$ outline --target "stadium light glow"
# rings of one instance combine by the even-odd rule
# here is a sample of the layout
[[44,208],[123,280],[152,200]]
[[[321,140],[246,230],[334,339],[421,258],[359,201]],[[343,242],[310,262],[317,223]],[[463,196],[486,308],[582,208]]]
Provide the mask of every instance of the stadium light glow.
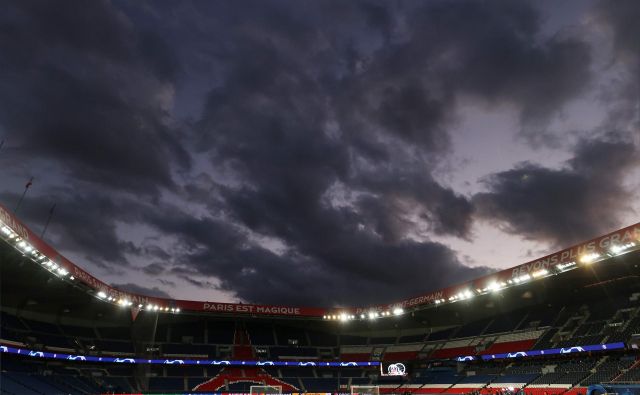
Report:
[[571,262],[563,263],[556,265],[556,269],[557,268],[560,270],[564,270],[568,268],[576,265],[576,263],[572,261]]
[[596,253],[589,253],[591,254],[587,254],[583,255],[580,259],[580,262],[587,264],[593,263],[594,261],[600,257],[600,255]]
[[70,276],[70,278],[69,279],[73,281],[74,279],[75,281],[75,277],[74,276]]
[[524,274],[516,278],[519,282],[522,282],[527,281],[531,279],[531,276],[528,274]]
[[8,235],[12,233],[11,228],[10,230],[7,226],[3,226],[2,228],[2,232],[6,235]]
[[18,247],[23,248],[25,248],[26,244],[27,246],[26,242],[22,241],[20,241],[17,243]]
[[543,269],[536,271],[532,273],[532,277],[537,278],[537,277],[541,277],[546,275],[550,272],[546,269]]
[[176,308],[176,313],[179,313],[180,312],[180,308]]
[[404,313],[404,310],[402,308],[398,307],[397,307],[393,310],[393,314],[396,315],[400,315]]
[[471,298],[475,296],[472,291],[467,289],[458,293],[458,294],[453,297],[454,299],[458,299],[463,300]]
[[107,296],[105,292],[101,291],[99,292],[98,292],[97,296],[100,298],[106,298],[106,296]]
[[366,317],[366,315],[365,314],[361,314],[360,317],[361,319],[365,319]]
[[60,274],[62,276],[66,276],[68,273],[68,271],[61,267],[57,269],[58,274]]
[[635,244],[634,242],[630,242],[622,245],[615,245],[611,246],[610,250],[613,254],[617,255],[621,253],[626,250],[635,246]]
[[369,319],[373,319],[372,320],[376,318],[377,317],[377,313],[373,312],[370,312],[368,315]]

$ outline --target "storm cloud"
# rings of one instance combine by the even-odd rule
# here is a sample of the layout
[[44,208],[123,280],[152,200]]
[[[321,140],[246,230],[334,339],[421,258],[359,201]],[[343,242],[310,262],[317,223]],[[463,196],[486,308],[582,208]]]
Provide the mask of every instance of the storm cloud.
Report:
[[[549,29],[542,7],[526,1],[433,1],[427,2],[325,1],[167,2],[73,1],[61,3],[30,1],[6,2],[0,15],[0,117],[2,200],[9,208],[19,200],[25,180],[36,176],[18,215],[39,230],[52,204],[57,206],[46,238],[81,264],[127,289],[189,297],[187,290],[215,292],[231,300],[264,303],[323,305],[365,304],[392,301],[467,280],[493,270],[484,266],[468,267],[460,259],[468,253],[451,248],[458,242],[474,243],[474,225],[486,223],[555,248],[617,227],[634,194],[621,180],[638,169],[637,150],[629,130],[605,136],[602,124],[573,135],[550,127],[556,120],[581,116],[565,113],[573,103],[599,90],[592,44],[575,28]],[[495,141],[495,147],[526,145],[528,158],[502,151],[510,166],[470,181],[470,190],[462,192],[452,180],[464,171],[456,152],[462,142],[453,132],[467,117],[463,102],[515,119],[509,131],[512,141]],[[622,13],[603,2],[590,11],[599,26],[612,26],[616,63],[634,57],[633,30]],[[555,150],[569,158],[560,168],[533,161],[539,150]],[[625,96],[625,105],[609,109],[633,116],[632,97]],[[481,140],[497,138],[491,131],[473,130]],[[145,279],[144,289],[121,276]]]
[[509,231],[533,240],[551,242],[555,247],[559,248],[592,238],[620,226],[622,216],[633,212],[625,203],[633,199],[633,192],[625,185],[625,177],[640,165],[640,155],[632,142],[617,133],[604,137],[580,141],[575,148],[573,157],[560,169],[551,169],[529,162],[522,163],[509,170],[491,175],[484,181],[490,192],[477,194],[473,199],[481,217],[505,227]]
[[171,51],[155,33],[137,31],[131,20],[108,1],[85,2],[71,1],[58,4],[41,1],[5,2],[0,22],[0,50],[3,54],[0,63],[3,72],[0,78],[0,121],[5,139],[16,151],[7,154],[36,157],[61,165],[70,177],[98,183],[109,188],[155,194],[159,187],[172,184],[171,166],[184,167],[189,166],[189,156],[180,143],[180,132],[173,123],[169,114],[172,103],[173,79],[179,70]]

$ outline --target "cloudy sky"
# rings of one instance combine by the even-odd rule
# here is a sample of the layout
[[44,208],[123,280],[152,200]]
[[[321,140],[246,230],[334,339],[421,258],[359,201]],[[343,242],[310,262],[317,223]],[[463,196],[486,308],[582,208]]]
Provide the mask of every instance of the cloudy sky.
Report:
[[279,1],[41,1],[14,0],[0,6],[0,202],[14,210],[29,178],[35,179],[17,213],[39,234],[54,203],[56,207],[45,239],[99,278],[130,290],[179,298],[327,306],[389,302],[509,267],[640,220],[640,1],[622,1]]

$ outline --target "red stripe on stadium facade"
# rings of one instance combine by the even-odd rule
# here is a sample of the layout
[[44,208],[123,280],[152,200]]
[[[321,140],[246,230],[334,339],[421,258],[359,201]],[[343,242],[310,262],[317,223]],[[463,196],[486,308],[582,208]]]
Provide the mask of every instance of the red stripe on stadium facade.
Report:
[[41,239],[8,210],[0,204],[0,220],[21,238],[49,259],[69,272],[77,280],[85,284],[97,293],[102,292],[115,300],[128,300],[134,304],[151,305],[176,308],[183,310],[203,312],[257,315],[316,317],[339,314],[366,314],[378,311],[391,311],[397,308],[412,309],[449,301],[467,292],[474,292],[487,289],[496,284],[514,285],[523,278],[545,277],[544,271],[553,271],[560,265],[575,263],[579,265],[579,259],[587,254],[605,256],[613,246],[640,242],[640,223],[635,224],[529,262],[467,282],[392,303],[365,307],[330,309],[311,307],[281,306],[166,299],[131,293],[114,288],[100,280],[66,258]]

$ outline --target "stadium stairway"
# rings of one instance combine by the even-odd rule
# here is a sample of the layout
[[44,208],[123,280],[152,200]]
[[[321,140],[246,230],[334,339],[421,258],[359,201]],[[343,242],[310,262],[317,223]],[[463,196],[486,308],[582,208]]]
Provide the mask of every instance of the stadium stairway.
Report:
[[639,358],[627,369],[622,370],[618,375],[611,380],[612,382],[616,382],[621,380],[625,375],[628,371],[631,371],[635,369],[639,369],[640,367],[640,358]]
[[[299,392],[298,388],[289,383],[274,377],[261,368],[256,368],[224,367],[216,376],[194,387],[193,391],[205,391],[220,392],[220,390],[229,391],[229,386],[242,383],[250,385],[282,386],[282,392]],[[254,350],[250,343],[249,335],[245,327],[237,326],[234,333],[234,343],[232,357],[236,360],[255,360]]]

